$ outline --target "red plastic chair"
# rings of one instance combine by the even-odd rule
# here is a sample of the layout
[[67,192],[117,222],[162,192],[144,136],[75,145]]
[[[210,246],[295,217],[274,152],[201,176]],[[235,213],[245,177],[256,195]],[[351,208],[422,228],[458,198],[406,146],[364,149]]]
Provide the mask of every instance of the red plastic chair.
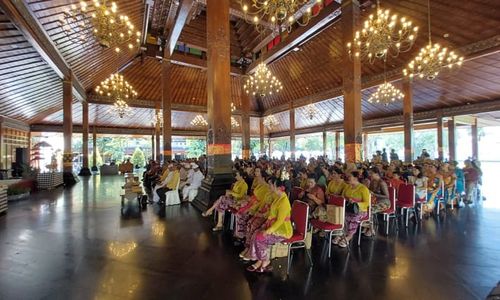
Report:
[[401,184],[399,187],[398,196],[398,200],[397,205],[401,210],[401,214],[406,211],[406,219],[405,224],[407,228],[408,226],[409,218],[409,214],[410,210],[415,212],[415,186],[411,184]]
[[291,201],[298,200],[298,197],[301,192],[303,192],[303,189],[299,187],[293,187],[291,191],[291,195],[290,199]]
[[384,221],[386,222],[386,235],[390,234],[389,233],[390,219],[392,218],[396,218],[396,191],[394,187],[390,186],[388,188],[389,194],[390,206],[388,209],[381,213],[383,216]]
[[418,206],[420,210],[419,219],[422,220],[423,218],[423,205],[427,203],[427,189],[423,198],[418,198],[416,193],[415,195],[415,201],[417,208]]
[[283,244],[288,245],[287,266],[287,273],[288,275],[292,259],[291,254],[291,250],[297,249],[304,248],[311,265],[312,266],[313,264],[311,255],[306,248],[306,237],[308,229],[309,215],[309,208],[308,204],[302,201],[297,200],[293,202],[291,210],[291,221],[294,228],[292,237],[287,240],[282,242]]
[[358,232],[358,248],[360,245],[361,239],[362,229],[364,225],[368,225],[369,226],[371,231],[372,231],[372,236],[370,237],[374,238],[375,234],[375,232],[373,229],[373,221],[372,208],[372,204],[374,201],[374,197],[372,196],[370,200],[368,208],[368,212],[367,217],[361,220],[359,225]]
[[[345,221],[340,224],[334,224],[327,222],[323,222],[316,219],[311,219],[311,223],[314,228],[321,230],[328,234],[328,257],[332,256],[331,255],[331,244],[333,235],[337,236],[341,236],[345,238],[344,227]],[[342,208],[342,220],[346,221],[345,220],[345,206],[346,202],[343,197],[339,196],[331,195],[327,200],[327,204],[337,206]]]

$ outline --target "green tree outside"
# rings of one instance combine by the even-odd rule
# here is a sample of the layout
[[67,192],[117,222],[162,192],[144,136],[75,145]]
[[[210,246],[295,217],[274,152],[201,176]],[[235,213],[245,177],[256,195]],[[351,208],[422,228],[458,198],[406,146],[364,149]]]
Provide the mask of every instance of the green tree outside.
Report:
[[186,142],[188,148],[186,154],[187,158],[197,158],[201,156],[206,153],[206,144],[205,140],[199,139],[187,139]]
[[138,166],[141,168],[142,168],[146,165],[146,161],[144,153],[139,147],[137,147],[134,152],[132,156],[131,161],[134,166],[134,167]]
[[[99,148],[97,148],[96,151],[96,163],[93,162],[93,166],[94,165],[98,167],[102,166],[103,164],[103,160],[99,150]],[[93,152],[90,153],[90,159],[91,157],[93,161]]]

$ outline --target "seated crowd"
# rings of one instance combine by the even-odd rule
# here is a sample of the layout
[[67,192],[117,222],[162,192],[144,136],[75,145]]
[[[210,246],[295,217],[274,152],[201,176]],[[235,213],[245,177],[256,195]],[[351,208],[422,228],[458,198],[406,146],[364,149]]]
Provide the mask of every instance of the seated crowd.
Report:
[[[421,207],[422,213],[427,216],[445,208],[447,204],[456,205],[478,201],[478,187],[482,174],[478,161],[466,160],[464,169],[458,168],[457,163],[430,159],[425,151],[413,164],[405,164],[398,160],[396,154],[392,150],[389,164],[385,151],[379,152],[369,161],[356,163],[336,161],[332,163],[323,157],[293,160],[263,158],[247,160],[235,159],[233,168],[235,175],[235,181],[230,190],[220,197],[202,215],[207,217],[217,213],[216,224],[212,231],[222,231],[225,212],[231,212],[235,217],[234,238],[240,240],[244,247],[240,255],[241,260],[254,261],[246,270],[261,273],[270,271],[270,248],[276,243],[285,241],[292,236],[294,228],[291,219],[291,204],[296,200],[301,200],[309,205],[310,217],[325,222],[327,213],[326,204],[330,196],[343,196],[349,204],[357,203],[355,211],[345,210],[345,234],[332,240],[333,244],[343,248],[347,247],[360,226],[361,221],[368,219],[370,210],[372,214],[382,213],[391,207],[389,192],[389,187],[393,187],[397,192],[399,185],[405,184],[415,185],[415,199],[421,200],[422,205],[415,208],[415,212]],[[182,191],[182,201],[188,201],[189,191],[199,189],[204,176],[196,161],[171,162],[163,167],[151,160],[144,175],[144,187],[152,194],[155,201],[165,204],[165,193],[177,188]],[[368,226],[360,229],[365,236],[374,235],[374,229]]]
[[181,196],[182,202],[192,201],[194,197],[192,193],[196,194],[204,179],[204,175],[200,169],[199,162],[194,160],[188,160],[181,162],[173,162],[167,163],[162,166],[154,160],[150,160],[143,175],[143,185],[148,195],[150,195],[150,202],[157,202],[165,205],[167,192],[176,190],[181,192]]
[[[221,231],[223,227],[223,216],[227,211],[235,215],[234,238],[239,239],[245,247],[239,256],[246,261],[256,261],[246,269],[253,272],[266,272],[270,270],[270,250],[273,244],[284,241],[292,236],[294,226],[291,221],[291,203],[296,200],[306,202],[310,209],[310,218],[326,220],[326,205],[328,197],[335,195],[344,197],[348,203],[357,203],[356,212],[345,211],[345,236],[338,236],[331,242],[340,247],[347,247],[358,229],[361,221],[368,219],[369,207],[373,215],[383,212],[390,208],[389,186],[397,190],[401,184],[410,184],[415,186],[415,199],[425,199],[422,208],[425,215],[433,214],[437,209],[444,209],[446,204],[472,203],[477,197],[473,196],[480,180],[481,171],[476,161],[467,160],[464,169],[457,168],[457,162],[444,162],[423,156],[411,164],[404,164],[398,160],[389,162],[376,159],[372,162],[354,163],[342,163],[338,161],[331,164],[323,157],[293,160],[276,159],[238,160],[234,161],[235,182],[231,188],[203,213],[206,218],[217,211],[217,222],[212,231]],[[368,227],[360,229],[364,235],[370,236],[374,233],[373,228]],[[436,200],[444,197],[444,204]],[[442,207],[436,208],[437,203]]]

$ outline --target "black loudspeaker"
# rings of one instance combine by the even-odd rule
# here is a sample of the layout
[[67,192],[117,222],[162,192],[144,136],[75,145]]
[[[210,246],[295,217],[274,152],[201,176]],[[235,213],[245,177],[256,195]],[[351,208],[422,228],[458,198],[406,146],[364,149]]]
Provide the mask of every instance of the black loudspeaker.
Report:
[[16,164],[21,166],[24,165],[28,165],[29,163],[29,149],[27,148],[16,148]]

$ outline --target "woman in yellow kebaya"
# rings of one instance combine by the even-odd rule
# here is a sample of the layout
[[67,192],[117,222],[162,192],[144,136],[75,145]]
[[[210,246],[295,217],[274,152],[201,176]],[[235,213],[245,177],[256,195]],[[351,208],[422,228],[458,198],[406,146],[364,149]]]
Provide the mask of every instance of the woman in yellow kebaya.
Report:
[[229,207],[233,207],[237,208],[239,205],[246,197],[248,189],[248,186],[245,180],[246,175],[241,171],[236,171],[236,181],[231,190],[227,190],[225,195],[221,196],[218,200],[216,200],[212,206],[202,214],[205,217],[212,215],[213,211],[217,209],[218,215],[218,221],[216,226],[211,230],[218,231],[222,230],[223,226],[223,217],[225,212]]

